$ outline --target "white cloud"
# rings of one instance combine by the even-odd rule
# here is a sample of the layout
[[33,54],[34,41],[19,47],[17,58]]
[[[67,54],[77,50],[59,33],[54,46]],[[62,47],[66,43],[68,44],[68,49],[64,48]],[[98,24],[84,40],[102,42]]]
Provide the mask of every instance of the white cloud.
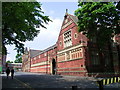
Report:
[[56,13],[52,10],[50,11],[49,12],[50,15],[52,15]]
[[26,42],[25,45],[27,47],[29,47],[33,49],[39,49],[39,50],[47,48],[52,45],[56,43],[57,41],[60,30],[62,24],[62,20],[58,18],[51,18],[53,17],[49,18],[54,22],[50,22],[48,25],[44,25],[48,28],[47,29],[41,28],[40,32],[38,36],[38,37],[35,38],[34,41]]
[[[54,45],[57,41],[59,33],[61,28],[62,22],[63,20],[59,18],[55,18],[51,17],[49,18],[54,22],[49,22],[49,24],[44,26],[48,27],[46,28],[48,29],[41,28],[40,31],[39,35],[36,37],[35,37],[33,41],[28,41],[24,43],[25,45],[25,47],[27,47],[31,49],[43,50],[44,49],[48,48],[50,46]],[[7,59],[6,60],[14,61],[15,59],[15,57],[17,53],[14,49],[16,47],[13,45],[11,46],[7,46],[7,49],[9,54],[7,55]],[[49,14],[53,15],[54,13],[55,12],[51,10],[50,9]],[[42,10],[43,11],[46,13],[48,13],[43,7]]]
[[7,56],[6,61],[15,61],[11,59],[13,58]]
[[15,59],[15,57],[17,53],[14,49],[15,47],[15,45],[6,45],[7,51],[8,55],[7,53],[6,61],[11,60],[9,61],[14,61]]

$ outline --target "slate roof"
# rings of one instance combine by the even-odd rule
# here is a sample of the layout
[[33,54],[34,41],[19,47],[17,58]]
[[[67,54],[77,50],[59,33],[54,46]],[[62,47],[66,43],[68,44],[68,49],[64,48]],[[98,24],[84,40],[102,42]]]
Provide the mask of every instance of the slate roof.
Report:
[[37,54],[43,51],[39,50],[36,50],[30,49],[30,56],[31,58],[35,56]]
[[54,45],[51,46],[46,49],[43,50],[39,52],[36,52],[36,54],[34,53],[35,54],[31,56],[34,57],[41,54],[53,49],[57,47],[55,43]]
[[75,16],[69,14],[70,18],[77,24],[78,20],[79,19]]
[[42,51],[45,52],[53,49],[58,46],[55,45],[57,44],[53,45]]

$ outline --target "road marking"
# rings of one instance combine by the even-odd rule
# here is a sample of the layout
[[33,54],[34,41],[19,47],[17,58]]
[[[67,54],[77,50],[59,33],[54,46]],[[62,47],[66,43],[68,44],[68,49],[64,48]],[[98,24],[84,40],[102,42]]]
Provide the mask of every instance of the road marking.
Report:
[[27,84],[21,81],[14,77],[14,79],[20,83],[25,87],[30,88],[30,90],[35,90]]

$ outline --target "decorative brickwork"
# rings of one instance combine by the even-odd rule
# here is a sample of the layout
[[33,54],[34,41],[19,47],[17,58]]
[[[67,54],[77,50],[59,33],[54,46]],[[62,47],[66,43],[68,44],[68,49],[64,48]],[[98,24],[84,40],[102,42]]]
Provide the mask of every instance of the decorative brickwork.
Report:
[[[60,33],[57,40],[56,44],[50,47],[31,56],[29,53],[28,57],[32,57],[28,59],[24,58],[26,57],[26,54],[23,55],[23,72],[25,68],[26,71],[27,69],[27,65],[30,66],[29,69],[30,72],[35,72],[51,74],[66,75],[86,76],[96,76],[94,77],[101,76],[107,76],[108,72],[111,73],[113,74],[111,75],[119,75],[120,73],[120,62],[118,58],[119,58],[120,50],[117,49],[116,45],[112,46],[112,54],[109,52],[109,48],[107,44],[106,45],[104,50],[100,52],[98,47],[96,43],[90,40],[84,35],[83,36],[82,32],[78,32],[77,22],[78,20],[76,17],[67,13],[66,13],[64,18],[63,23],[61,27]],[[118,48],[120,48],[119,36],[118,35],[115,39],[119,42],[118,44]],[[111,60],[111,56],[110,55],[113,55],[113,57]],[[112,63],[113,65],[113,66],[111,65]]]

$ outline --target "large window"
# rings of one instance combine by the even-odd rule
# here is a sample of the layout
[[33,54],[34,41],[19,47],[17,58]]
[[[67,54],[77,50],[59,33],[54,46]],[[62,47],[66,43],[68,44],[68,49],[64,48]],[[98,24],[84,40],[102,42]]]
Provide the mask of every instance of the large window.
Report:
[[91,51],[91,59],[92,65],[99,65],[100,63],[99,59],[99,55],[97,51]]
[[64,47],[67,47],[72,45],[71,35],[71,31],[69,30],[65,32],[64,35]]

